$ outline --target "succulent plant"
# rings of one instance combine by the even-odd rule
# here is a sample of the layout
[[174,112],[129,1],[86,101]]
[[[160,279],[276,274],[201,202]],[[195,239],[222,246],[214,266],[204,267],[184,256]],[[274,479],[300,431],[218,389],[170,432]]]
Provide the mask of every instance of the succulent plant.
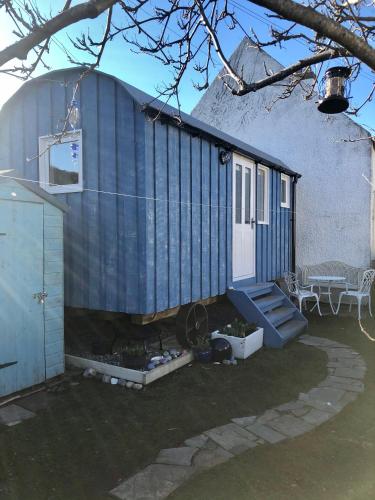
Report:
[[232,323],[225,326],[221,331],[222,334],[235,337],[241,338],[245,338],[251,333],[255,331],[257,327],[257,325],[253,323],[248,323],[238,319],[236,317]]

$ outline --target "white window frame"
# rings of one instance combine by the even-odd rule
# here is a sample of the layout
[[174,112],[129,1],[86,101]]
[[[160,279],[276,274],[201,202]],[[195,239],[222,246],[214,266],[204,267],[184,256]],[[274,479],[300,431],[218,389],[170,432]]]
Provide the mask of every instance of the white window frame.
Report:
[[[81,129],[70,132],[64,133],[60,139],[58,135],[39,136],[39,186],[47,192],[53,194],[64,193],[83,192],[83,174],[82,151],[82,130]],[[79,147],[78,154],[78,184],[57,185],[50,185],[49,179],[50,159],[50,155],[49,153],[51,146],[61,143],[69,142],[73,140],[78,140]]]
[[[256,219],[258,224],[269,225],[269,215],[270,209],[269,211],[270,193],[270,179],[269,168],[263,165],[258,164],[257,169],[257,177],[259,170],[263,171],[265,175],[265,179],[264,206],[264,218],[261,220],[258,213],[258,200],[256,203],[256,209],[257,215]],[[257,194],[257,201],[258,199],[258,177],[256,182]]]
[[[283,208],[290,208],[290,178],[287,174],[281,173],[280,188],[280,206]],[[282,181],[286,183],[286,192],[285,190],[286,196],[286,200],[284,203],[281,199],[281,185]]]

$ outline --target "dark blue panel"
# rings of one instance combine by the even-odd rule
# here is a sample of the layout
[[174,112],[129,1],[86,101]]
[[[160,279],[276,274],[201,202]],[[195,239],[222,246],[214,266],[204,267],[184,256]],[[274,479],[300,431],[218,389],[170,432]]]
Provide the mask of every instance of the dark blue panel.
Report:
[[206,141],[202,141],[202,163],[201,184],[202,188],[201,191],[201,217],[202,215],[201,226],[202,230],[201,237],[201,292],[203,298],[206,298],[210,296],[210,144]]
[[156,206],[155,197],[154,164],[155,160],[154,151],[154,123],[150,120],[146,120],[145,125],[145,159],[146,173],[145,177],[146,185],[146,195],[148,199],[146,201],[146,219],[145,223],[146,251],[146,280],[145,287],[146,303],[145,310],[150,313],[156,311],[156,287],[155,264],[155,257],[156,253],[155,246],[155,216]]
[[219,210],[218,206],[219,202],[218,187],[219,187],[218,180],[219,171],[218,156],[218,148],[211,144],[210,181],[210,192],[211,214],[211,221],[210,225],[211,229],[211,245],[210,249],[211,253],[210,266],[211,290],[211,295],[214,296],[219,293],[219,286],[218,282],[219,270]]
[[180,184],[180,143],[179,132],[176,127],[168,126],[168,198],[169,202],[168,207],[168,216],[169,224],[168,228],[169,250],[168,260],[169,262],[169,308],[174,307],[180,304],[180,212],[180,192],[179,188]]
[[227,207],[226,186],[227,182],[226,167],[225,165],[220,165],[219,170],[219,241],[219,293],[222,294],[226,292],[227,278],[226,272],[227,266],[227,253],[226,255],[227,247],[226,243],[227,231]]
[[155,187],[156,209],[156,306],[158,311],[168,308],[169,299],[168,280],[168,205],[167,199],[168,187],[168,174],[167,135],[167,126],[159,121],[155,121]]
[[192,301],[198,300],[201,296],[201,190],[202,186],[201,181],[201,142],[199,138],[193,137],[191,140],[191,192],[192,206],[191,204],[192,220],[191,222],[192,228]]
[[84,221],[83,229],[85,241],[83,246],[87,265],[88,294],[85,307],[97,309],[101,307],[100,287],[98,283],[100,274],[100,234],[99,212],[98,208],[99,202],[99,194],[94,191],[99,189],[99,173],[98,168],[99,150],[98,109],[97,105],[98,99],[98,80],[96,75],[91,75],[82,81],[81,88],[81,112],[82,116],[81,121],[83,133],[83,184],[85,188],[91,190],[84,193],[84,197],[82,201],[82,218]]
[[99,138],[99,190],[102,191],[99,196],[100,223],[101,237],[100,264],[101,273],[100,278],[100,292],[105,305],[106,310],[117,310],[117,295],[116,291],[117,277],[117,221],[116,198],[112,193],[116,193],[116,154],[115,119],[115,83],[108,79],[100,79],[99,82]]
[[233,228],[232,209],[232,180],[233,176],[231,163],[229,163],[225,166],[226,172],[226,224],[227,228],[226,235],[226,275],[227,287],[232,286],[232,232]]
[[[24,133],[24,142],[25,166],[25,170],[24,174],[26,179],[38,179],[38,140],[35,134]],[[37,103],[35,93],[28,93],[24,95],[23,108],[23,130],[27,131],[29,129],[34,130],[38,130],[38,122]],[[26,160],[31,158],[31,161]]]
[[137,186],[137,194],[138,198],[136,199],[137,209],[136,234],[137,258],[133,264],[135,271],[134,282],[128,283],[129,289],[133,287],[134,304],[136,304],[136,310],[145,311],[146,304],[145,293],[146,275],[147,271],[146,266],[146,232],[145,228],[146,212],[145,195],[146,197],[145,160],[145,116],[138,105],[135,105],[134,110],[135,163]]
[[181,154],[180,173],[180,187],[181,211],[180,228],[181,250],[181,301],[183,304],[191,302],[191,284],[192,280],[191,276],[192,270],[191,265],[192,261],[191,256],[191,217],[192,213],[191,206],[191,136],[182,130],[180,133]]

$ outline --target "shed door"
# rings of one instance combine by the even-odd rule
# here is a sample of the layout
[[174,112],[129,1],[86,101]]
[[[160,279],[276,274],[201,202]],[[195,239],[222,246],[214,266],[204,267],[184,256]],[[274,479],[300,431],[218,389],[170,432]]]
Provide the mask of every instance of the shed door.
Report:
[[250,160],[235,154],[233,168],[233,280],[237,280],[255,277],[255,164]]
[[39,204],[19,201],[0,200],[0,397],[41,382],[45,380],[44,308],[32,295],[43,290],[43,205]]

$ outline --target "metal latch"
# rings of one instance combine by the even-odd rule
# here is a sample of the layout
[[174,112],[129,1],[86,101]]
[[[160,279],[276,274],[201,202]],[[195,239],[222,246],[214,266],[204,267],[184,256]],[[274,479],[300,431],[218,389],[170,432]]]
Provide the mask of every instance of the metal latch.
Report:
[[37,299],[39,304],[44,304],[45,302],[45,300],[48,295],[48,293],[41,291],[42,292],[35,293],[33,296],[34,299]]

